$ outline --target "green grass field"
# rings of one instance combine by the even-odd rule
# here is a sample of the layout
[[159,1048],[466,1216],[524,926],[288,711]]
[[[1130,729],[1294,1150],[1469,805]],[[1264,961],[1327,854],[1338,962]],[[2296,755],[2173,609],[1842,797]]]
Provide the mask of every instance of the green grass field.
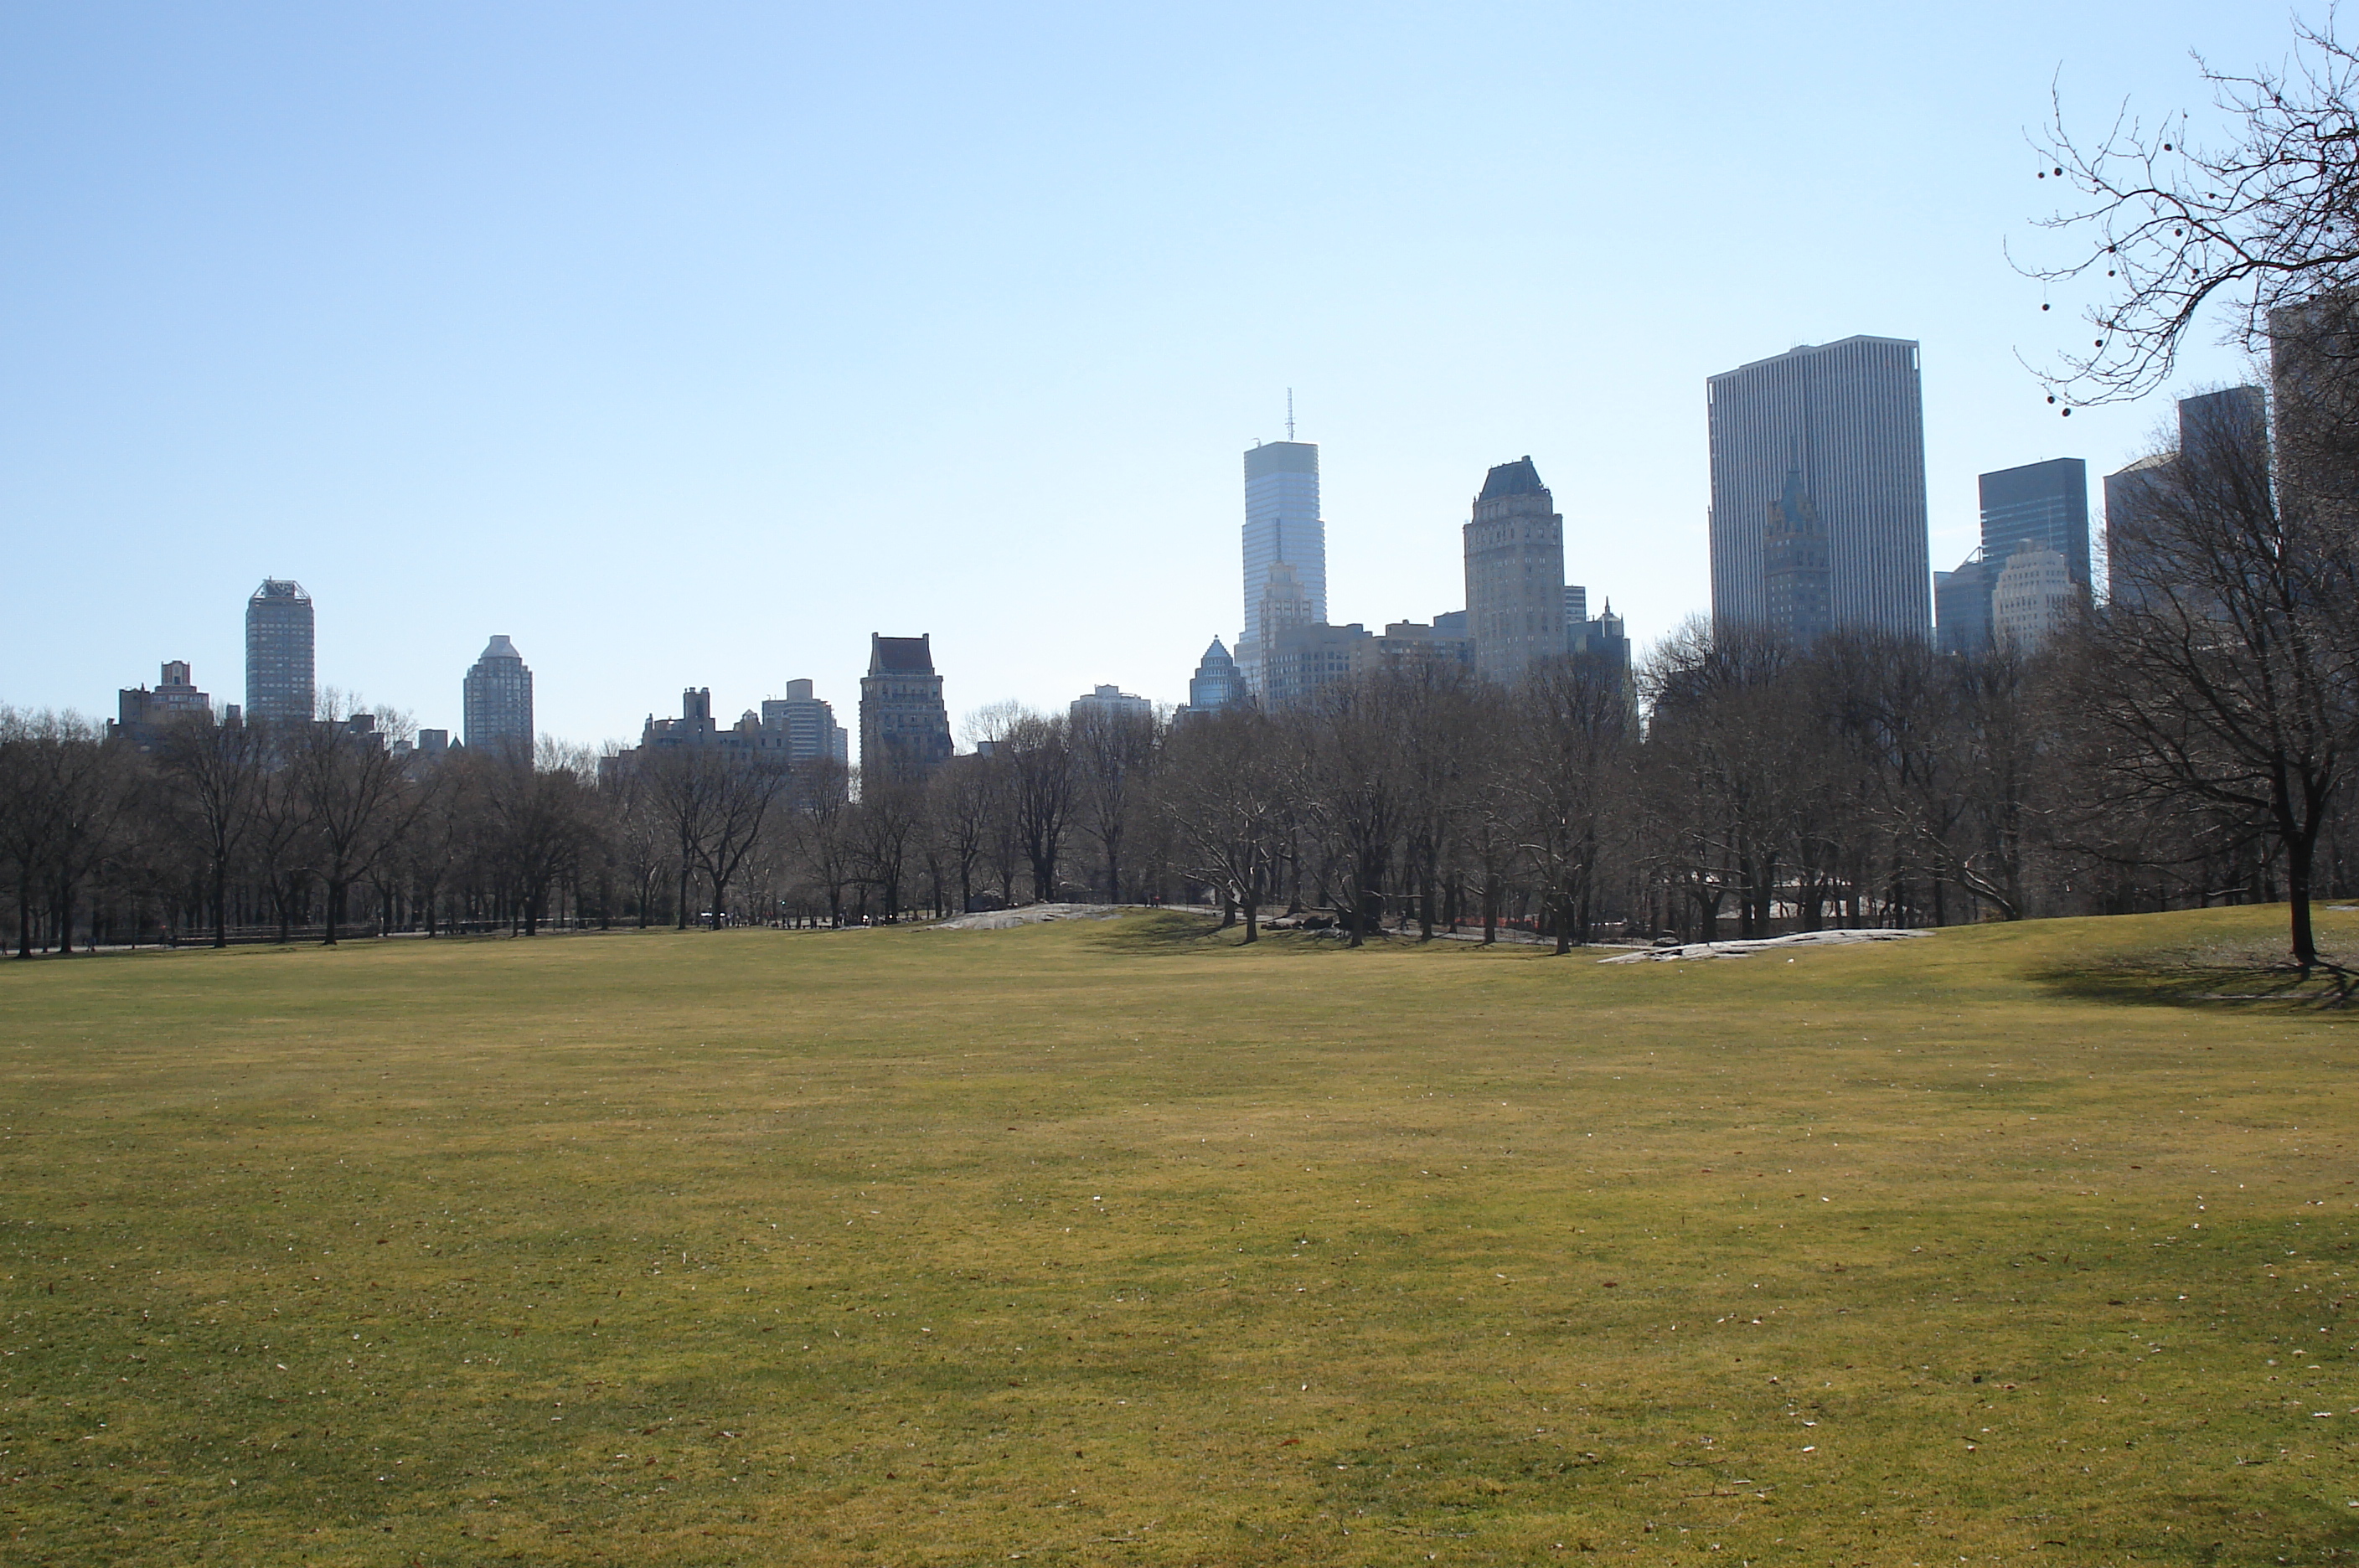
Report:
[[[1737,1563],[2317,1563],[2359,1556],[2359,1333],[2352,1015],[2289,1002],[2208,1001],[2153,955],[2265,951],[2281,909],[1957,930],[1911,943],[1658,966],[1449,945],[1349,952],[1296,938],[1241,950],[1177,915],[991,933],[748,931],[189,953],[0,965],[0,1562],[66,1563],[1518,1563],[1604,1558]],[[2331,941],[2359,945],[2359,915],[2323,914]]]

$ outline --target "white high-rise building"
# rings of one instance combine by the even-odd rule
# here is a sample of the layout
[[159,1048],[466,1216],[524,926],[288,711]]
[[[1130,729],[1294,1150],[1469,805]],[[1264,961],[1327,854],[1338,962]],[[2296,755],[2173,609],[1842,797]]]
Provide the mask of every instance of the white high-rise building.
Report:
[[[1244,453],[1245,518],[1243,533],[1243,618],[1236,659],[1256,698],[1266,646],[1262,639],[1263,597],[1274,588],[1290,597],[1299,591],[1303,620],[1322,624],[1327,616],[1324,526],[1321,514],[1318,445],[1290,441],[1258,444]],[[1296,608],[1289,604],[1277,618],[1290,625],[1297,620]],[[1287,573],[1273,573],[1272,567],[1290,568]]]
[[1712,612],[1715,626],[1770,626],[1777,619],[1767,541],[1772,515],[1789,493],[1812,514],[1822,539],[1827,584],[1826,630],[1875,630],[1930,638],[1932,620],[1919,344],[1905,340],[1856,336],[1822,345],[1806,346],[1708,378]]
[[834,720],[832,703],[815,697],[813,681],[806,678],[788,681],[785,699],[766,699],[760,707],[762,727],[786,734],[788,760],[798,763],[828,760],[849,765],[848,731]]
[[2027,544],[2012,553],[1997,574],[1992,595],[1992,636],[1997,647],[2024,655],[2034,651],[2069,623],[2082,602],[2082,588],[2072,578],[2070,561],[2062,552]]
[[1100,684],[1091,692],[1076,699],[1069,706],[1069,719],[1077,725],[1091,722],[1152,722],[1154,703],[1145,697],[1123,691],[1118,686]]

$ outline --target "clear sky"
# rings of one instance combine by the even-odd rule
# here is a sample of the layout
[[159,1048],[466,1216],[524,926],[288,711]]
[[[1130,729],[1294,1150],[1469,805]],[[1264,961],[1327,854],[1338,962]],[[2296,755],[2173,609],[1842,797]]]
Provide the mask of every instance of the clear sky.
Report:
[[[807,675],[851,727],[869,633],[931,634],[953,715],[1000,699],[1052,706],[1102,681],[1174,702],[1209,637],[1236,634],[1242,448],[1282,434],[1287,388],[1322,457],[1332,620],[1423,619],[1462,604],[1459,528],[1487,465],[1530,453],[1566,517],[1568,575],[1624,613],[1642,647],[1708,603],[1703,378],[1790,346],[1865,332],[1922,341],[1934,564],[1973,547],[1977,472],[2068,454],[2104,473],[2142,449],[2166,403],[2057,418],[2018,362],[2081,334],[2002,255],[2052,197],[2026,143],[2057,83],[2075,121],[2206,103],[2189,50],[2237,68],[2285,58],[2285,10],[2208,0],[1890,5],[800,5],[19,1],[0,20],[0,702],[112,713],[114,691],[182,657],[218,702],[243,700],[242,604],[265,575],[299,579],[318,602],[320,681],[456,730],[462,674],[493,632],[510,635],[535,670],[541,728],[583,743],[625,736],[697,684],[728,717]],[[2208,345],[2184,363],[2185,387],[2237,376],[2237,358]]]

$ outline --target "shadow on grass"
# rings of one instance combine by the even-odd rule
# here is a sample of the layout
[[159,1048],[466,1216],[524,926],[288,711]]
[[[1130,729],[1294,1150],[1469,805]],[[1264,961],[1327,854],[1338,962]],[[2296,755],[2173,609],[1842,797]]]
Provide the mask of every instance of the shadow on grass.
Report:
[[1215,939],[1230,942],[1241,932],[1241,927],[1227,932],[1221,931],[1217,917],[1169,909],[1131,915],[1103,923],[1090,944],[1103,951],[1147,954],[1200,950]]
[[2034,969],[2033,979],[2063,995],[2109,1003],[2218,1008],[2336,1008],[2349,1006],[2359,990],[2352,973],[2316,969],[2306,978],[2290,963],[2262,959],[2254,953],[2208,950],[2148,952]]
[[[1216,916],[1197,912],[1161,910],[1129,916],[1103,925],[1091,942],[1100,951],[1139,955],[1201,952],[1211,947],[1245,948],[1243,921],[1223,929]],[[1258,935],[1258,946],[1299,951],[1320,950],[1342,951],[1344,945],[1335,938],[1294,931],[1273,931],[1264,928]]]

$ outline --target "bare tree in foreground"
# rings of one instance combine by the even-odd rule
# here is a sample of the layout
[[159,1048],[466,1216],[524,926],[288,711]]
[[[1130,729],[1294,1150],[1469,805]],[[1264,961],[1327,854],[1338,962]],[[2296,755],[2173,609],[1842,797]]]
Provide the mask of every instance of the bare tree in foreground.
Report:
[[1277,738],[1268,719],[1256,710],[1241,709],[1178,724],[1169,735],[1166,757],[1158,777],[1157,801],[1177,841],[1179,862],[1188,875],[1220,890],[1224,902],[1243,914],[1245,943],[1259,941],[1259,910],[1274,891],[1287,811]]
[[2293,962],[2304,976],[2321,964],[2310,922],[2314,855],[2341,787],[2359,751],[2359,558],[2339,510],[2276,483],[2266,446],[2245,430],[2198,430],[2172,462],[2157,468],[2136,516],[2115,521],[2126,545],[2114,560],[2115,588],[2084,661],[2083,721],[2109,743],[2103,781],[2125,811],[2169,807],[2190,797],[2251,821],[2273,835],[2284,857]]

